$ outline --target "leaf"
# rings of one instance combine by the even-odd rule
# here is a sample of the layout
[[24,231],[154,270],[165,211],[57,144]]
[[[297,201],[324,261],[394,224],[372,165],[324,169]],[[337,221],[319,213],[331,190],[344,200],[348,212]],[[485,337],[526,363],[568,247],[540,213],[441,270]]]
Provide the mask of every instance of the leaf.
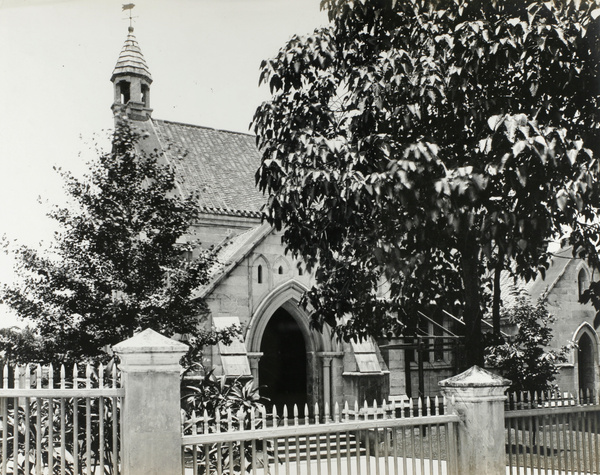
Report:
[[482,153],[487,154],[489,154],[491,150],[493,141],[491,137],[486,138],[479,141],[479,147]]
[[500,125],[501,125],[505,118],[501,115],[495,115],[488,118],[487,122],[489,127],[492,131],[496,131]]
[[579,153],[578,150],[573,149],[569,149],[566,153],[571,165],[573,165],[576,163],[578,154]]
[[525,140],[520,140],[513,145],[512,150],[513,155],[516,157],[526,148],[528,144]]
[[556,198],[557,204],[560,210],[564,211],[567,205],[568,201],[568,195],[566,191],[562,189],[557,193]]

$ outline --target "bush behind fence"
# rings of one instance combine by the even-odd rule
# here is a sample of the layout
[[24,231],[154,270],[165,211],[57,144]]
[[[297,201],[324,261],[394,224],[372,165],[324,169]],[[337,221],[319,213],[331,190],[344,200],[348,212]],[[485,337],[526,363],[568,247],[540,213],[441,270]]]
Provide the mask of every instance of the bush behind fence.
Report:
[[2,387],[0,391],[0,417],[2,421],[0,474],[4,475],[21,473],[25,475],[46,473],[53,474],[117,474],[119,466],[120,421],[120,401],[125,391],[117,386],[119,377],[115,364],[103,365],[74,365],[69,375],[64,366],[57,370],[53,366],[29,365],[16,366],[10,370],[6,365],[2,372]]

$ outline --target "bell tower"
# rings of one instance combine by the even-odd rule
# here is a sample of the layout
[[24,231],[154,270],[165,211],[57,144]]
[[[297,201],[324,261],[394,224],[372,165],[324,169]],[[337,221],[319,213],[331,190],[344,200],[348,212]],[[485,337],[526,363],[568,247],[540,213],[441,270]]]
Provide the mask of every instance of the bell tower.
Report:
[[111,77],[114,88],[114,101],[111,108],[116,119],[124,115],[133,120],[144,121],[151,117],[150,98],[150,87],[152,80],[150,72],[134,35],[134,27],[129,25],[128,34]]

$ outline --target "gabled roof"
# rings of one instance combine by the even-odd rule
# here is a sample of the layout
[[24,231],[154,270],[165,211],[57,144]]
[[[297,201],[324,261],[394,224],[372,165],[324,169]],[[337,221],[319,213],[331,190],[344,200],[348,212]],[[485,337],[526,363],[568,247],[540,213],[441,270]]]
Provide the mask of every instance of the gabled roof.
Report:
[[531,284],[530,294],[535,299],[542,297],[544,297],[550,293],[564,274],[569,264],[574,261],[573,254],[573,250],[572,246],[561,249],[554,253],[551,259],[550,266],[546,272],[545,278],[543,280],[539,275]]
[[517,297],[521,292],[525,291],[534,303],[540,298],[547,296],[553,289],[565,272],[569,264],[573,261],[572,247],[568,246],[554,253],[544,278],[539,274],[534,280],[527,282],[520,280],[515,281],[508,272],[502,272],[500,285],[503,305],[505,307],[509,307],[515,304]]
[[133,27],[129,27],[128,34],[111,77],[112,82],[117,75],[124,75],[131,74],[144,77],[152,83],[152,78],[149,69],[143,56],[141,50],[133,33]]
[[193,298],[202,298],[211,293],[214,288],[237,267],[238,264],[245,258],[272,232],[273,228],[266,223],[262,224],[236,235],[226,238],[217,248],[215,252],[215,261],[208,271],[209,277],[209,283],[201,287],[194,293]]
[[151,124],[162,149],[175,168],[179,179],[181,189],[184,194],[198,193],[201,208],[212,214],[219,214],[260,217],[260,209],[266,201],[265,196],[255,187],[255,173],[260,164],[260,154],[255,143],[255,137],[251,135],[161,120],[152,119]]

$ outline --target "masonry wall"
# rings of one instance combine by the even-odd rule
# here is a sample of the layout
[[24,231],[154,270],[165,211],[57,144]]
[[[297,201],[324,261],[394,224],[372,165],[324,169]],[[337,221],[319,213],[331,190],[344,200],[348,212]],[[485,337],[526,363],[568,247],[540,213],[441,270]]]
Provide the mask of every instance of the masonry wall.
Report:
[[[307,314],[297,305],[303,290],[313,287],[313,278],[300,263],[285,252],[280,233],[273,231],[263,238],[226,276],[208,295],[207,301],[212,317],[237,317],[244,330],[244,336],[251,366],[256,371],[259,354],[258,343],[252,332],[261,326],[255,316],[262,316],[281,306],[297,317],[307,318]],[[347,397],[350,401],[362,394],[375,397],[380,401],[389,395],[389,380],[384,361],[379,361],[384,372],[368,374],[354,381],[347,377],[348,368],[345,360],[346,356],[354,358],[352,351],[347,351],[325,331],[321,334],[307,328],[307,320],[303,330],[307,352],[307,393],[310,403],[318,402],[323,405],[325,395],[329,395],[328,404],[343,403]],[[215,368],[218,375],[223,373],[217,347],[213,347],[210,353],[205,354],[204,366]],[[204,236],[205,240],[217,239],[224,231],[214,229],[215,236]],[[199,233],[210,233],[210,226],[199,228]],[[295,289],[287,293],[291,285]],[[280,302],[279,295],[285,295]],[[290,295],[294,296],[290,302]]]
[[[267,236],[229,275],[215,290],[209,297],[209,305],[214,315],[234,315],[239,317],[242,325],[247,326],[253,313],[262,300],[278,286],[290,280],[294,279],[307,287],[311,285],[310,276],[305,272],[299,276],[298,262],[285,255],[280,234],[274,232]],[[262,266],[262,283],[258,283],[258,266]],[[282,274],[278,273],[281,267]]]
[[[572,347],[568,354],[568,362],[562,366],[556,382],[560,389],[567,392],[574,392],[578,390],[577,369],[576,365],[577,359],[577,348],[572,345],[575,333],[581,325],[587,322],[593,327],[596,312],[591,304],[583,304],[579,302],[578,274],[583,264],[582,260],[572,260],[567,266],[561,277],[557,281],[548,294],[547,299],[547,307],[549,312],[557,318],[552,326],[553,332],[553,339],[551,343],[551,348],[556,349],[566,346]],[[600,363],[596,360],[596,367]],[[598,376],[596,379],[598,387]]]
[[[291,280],[295,280],[307,288],[312,285],[310,275],[302,270],[302,276],[298,268],[298,261],[285,255],[280,233],[272,232],[241,261],[209,295],[206,300],[212,317],[233,316],[238,318],[243,328],[247,329],[251,322],[251,318],[259,304],[277,287]],[[261,224],[257,219],[253,222],[241,218],[235,226],[224,229],[218,226],[204,226],[196,228],[196,236],[206,242],[214,242],[231,233],[243,232],[245,226]],[[218,348],[213,347],[210,353],[205,353],[203,362],[206,367],[215,367],[218,374],[222,372],[219,362]],[[262,268],[262,283],[258,278],[258,266]]]

